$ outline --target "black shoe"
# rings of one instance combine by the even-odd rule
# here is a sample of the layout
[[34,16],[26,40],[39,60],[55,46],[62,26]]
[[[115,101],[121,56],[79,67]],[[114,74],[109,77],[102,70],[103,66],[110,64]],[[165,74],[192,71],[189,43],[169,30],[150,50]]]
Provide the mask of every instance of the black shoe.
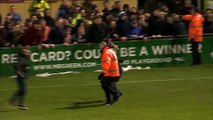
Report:
[[124,93],[121,93],[117,96],[120,98],[123,94]]
[[118,101],[119,101],[119,99],[123,94],[124,93],[119,93],[118,96],[113,99],[113,103],[114,103]]
[[19,104],[18,109],[23,110],[27,110],[30,109],[25,106],[21,105],[20,105]]
[[200,63],[193,63],[189,66],[196,66],[202,64]]
[[111,103],[110,102],[106,102],[106,103],[103,104],[107,106],[111,105]]

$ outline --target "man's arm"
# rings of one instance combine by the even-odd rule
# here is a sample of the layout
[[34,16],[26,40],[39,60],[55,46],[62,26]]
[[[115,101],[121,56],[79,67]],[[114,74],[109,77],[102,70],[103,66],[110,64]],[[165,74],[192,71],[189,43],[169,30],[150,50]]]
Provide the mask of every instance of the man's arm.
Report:
[[191,19],[192,21],[193,16],[191,15],[183,15],[181,18],[184,20],[190,21]]

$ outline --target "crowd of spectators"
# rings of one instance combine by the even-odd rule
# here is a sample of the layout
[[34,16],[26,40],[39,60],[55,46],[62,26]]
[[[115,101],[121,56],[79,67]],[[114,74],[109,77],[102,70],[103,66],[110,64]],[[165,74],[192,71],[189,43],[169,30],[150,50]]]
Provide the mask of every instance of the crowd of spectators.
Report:
[[[194,6],[191,3],[185,2],[184,5],[177,7],[177,6],[170,10],[166,4],[159,4],[157,9],[152,12],[147,12],[142,8],[137,9],[126,4],[119,1],[115,1],[111,7],[108,0],[103,1],[103,7],[102,11],[92,0],[86,0],[80,5],[74,0],[70,6],[66,1],[62,1],[62,2],[57,11],[56,16],[53,17],[49,8],[49,5],[43,0],[35,0],[29,9],[30,15],[28,19],[24,20],[21,18],[21,14],[17,13],[14,5],[10,5],[10,11],[6,17],[0,15],[0,47],[32,46],[38,45],[39,46],[53,46],[59,44],[64,44],[66,45],[84,43],[92,43],[99,42],[105,39],[110,39],[114,41],[124,41],[134,39],[143,39],[147,37],[158,38],[165,36],[170,36],[187,35],[188,22],[181,20],[181,15],[189,14],[190,8]],[[213,33],[213,15],[212,10],[208,9],[200,13],[205,17],[204,28],[204,33]],[[2,19],[4,19],[4,23],[2,23]],[[37,4],[43,4],[41,5],[35,5]]]

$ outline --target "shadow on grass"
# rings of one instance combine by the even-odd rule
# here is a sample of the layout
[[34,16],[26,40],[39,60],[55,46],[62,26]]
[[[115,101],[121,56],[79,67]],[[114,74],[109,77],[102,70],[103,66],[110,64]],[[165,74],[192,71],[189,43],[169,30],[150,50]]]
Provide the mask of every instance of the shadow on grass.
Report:
[[0,110],[0,113],[4,113],[11,112],[13,110]]
[[102,100],[94,100],[96,101],[91,101],[79,102],[75,102],[71,104],[73,105],[62,108],[58,108],[61,109],[69,109],[73,110],[78,109],[89,108],[103,106],[104,105],[104,101]]

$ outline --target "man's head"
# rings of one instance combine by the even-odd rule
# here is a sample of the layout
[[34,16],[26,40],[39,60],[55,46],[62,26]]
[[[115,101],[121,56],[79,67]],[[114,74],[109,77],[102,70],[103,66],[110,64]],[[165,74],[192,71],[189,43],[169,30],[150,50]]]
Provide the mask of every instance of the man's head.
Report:
[[45,12],[45,16],[51,16],[51,12],[50,9],[46,9]]
[[10,6],[10,11],[11,13],[15,13],[15,6],[13,5]]
[[128,18],[126,13],[127,12],[123,11],[118,14],[118,15],[120,19],[125,20]]
[[40,21],[39,21],[42,28],[43,26],[43,29],[46,25],[46,20],[44,19],[40,19]]
[[101,50],[108,44],[104,41],[102,41],[101,43],[100,41],[99,47]]
[[31,50],[29,48],[25,47],[23,48],[22,49],[22,54],[26,57],[30,57],[31,53]]
[[193,7],[190,9],[190,13],[193,15],[197,13],[198,11],[199,10],[195,7]]
[[104,8],[109,8],[109,1],[107,0],[105,0],[103,3]]
[[33,16],[34,15],[38,17],[41,17],[42,11],[42,9],[37,7],[38,8],[35,8]]
[[115,1],[114,4],[114,8],[119,9],[121,9],[121,2],[119,1]]
[[40,29],[41,26],[39,21],[37,20],[35,21],[33,21],[32,25],[34,29],[38,29],[36,30]]
[[137,19],[132,19],[130,22],[132,27],[137,27],[138,26],[138,22]]
[[78,29],[78,34],[83,35],[85,35],[85,27],[83,26],[79,26]]
[[19,32],[22,31],[22,26],[19,24],[15,24],[13,27],[13,31],[15,32]]
[[94,23],[98,25],[102,24],[102,20],[101,16],[95,16],[94,21]]
[[83,10],[80,10],[80,13],[82,17],[86,17],[87,14],[85,9],[81,9]]
[[191,2],[191,0],[184,0],[184,6],[186,6],[187,7],[192,5]]
[[115,29],[117,26],[117,25],[116,21],[111,21],[110,24],[110,28],[111,28]]
[[63,27],[64,20],[65,19],[59,18],[55,21],[55,26],[58,27]]

